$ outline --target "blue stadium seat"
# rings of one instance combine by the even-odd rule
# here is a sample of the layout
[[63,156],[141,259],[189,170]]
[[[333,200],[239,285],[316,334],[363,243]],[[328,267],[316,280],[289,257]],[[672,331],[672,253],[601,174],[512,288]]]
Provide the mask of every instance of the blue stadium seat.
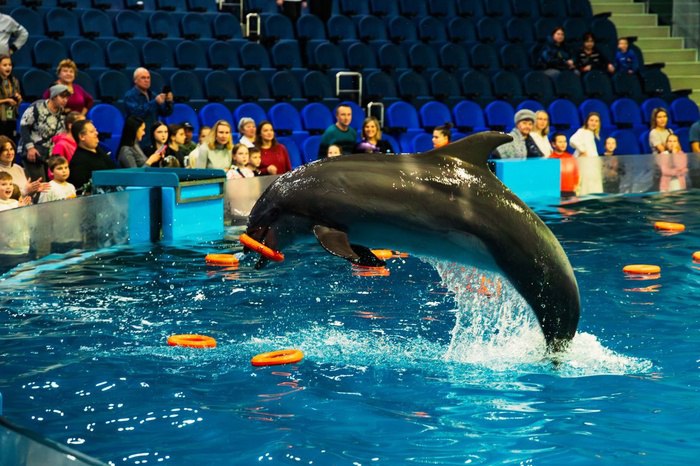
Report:
[[121,136],[124,124],[124,116],[118,108],[109,104],[100,103],[93,105],[86,115],[87,119],[91,119],[98,130],[100,134],[100,139],[112,148],[112,144],[106,142],[107,139],[116,139],[117,144]]
[[516,43],[514,44],[505,44],[499,51],[501,63],[504,70],[512,72],[519,76],[523,76],[531,70],[527,52],[521,44]]
[[301,41],[318,40],[326,40],[327,37],[324,23],[316,16],[312,14],[307,14],[299,17],[296,24],[297,32],[297,39]]
[[512,14],[509,1],[507,0],[488,0],[483,2],[484,13],[488,16],[498,18],[503,18],[507,19],[511,17]]
[[485,105],[493,100],[494,98],[493,92],[491,86],[491,80],[482,72],[474,70],[470,70],[463,74],[461,81],[463,93],[467,99],[475,101],[481,105]]
[[511,4],[511,11],[513,16],[517,18],[529,19],[536,19],[539,15],[539,6],[537,0],[514,0]]
[[648,148],[642,152],[640,148],[638,139],[634,131],[627,129],[613,131],[610,136],[616,139],[617,143],[616,155],[636,155],[644,152],[645,153],[649,152]]
[[446,1],[444,0],[428,0],[427,4],[428,10],[430,15],[437,18],[445,20],[456,16],[457,14],[454,2],[451,0]]
[[513,43],[530,44],[535,42],[535,37],[532,22],[531,20],[522,18],[511,18],[506,24],[505,31],[505,35],[508,40]]
[[455,0],[456,7],[458,15],[462,17],[469,18],[482,18],[485,14],[482,3],[481,1],[469,0]]
[[506,42],[505,37],[505,33],[500,21],[498,19],[490,17],[485,17],[478,20],[476,25],[477,35],[480,42],[487,44],[495,44],[499,46]]
[[375,54],[371,47],[362,42],[356,42],[348,47],[346,51],[346,59],[349,70],[360,71],[367,74],[379,69]]
[[428,16],[421,19],[418,24],[418,35],[420,40],[429,43],[443,44],[447,42],[447,34],[443,22],[431,16]]
[[338,6],[341,14],[347,16],[365,15],[369,14],[369,7],[366,1],[346,0],[339,0]]
[[310,163],[318,159],[318,153],[320,145],[321,135],[312,135],[307,138],[304,142],[302,149],[302,158],[305,163]]
[[571,18],[567,18],[564,22],[563,25],[565,32],[565,43],[572,51],[577,50],[581,44],[583,35],[588,32],[590,25],[590,21],[580,18],[575,17]]
[[610,132],[613,127],[612,118],[611,120],[610,110],[606,102],[598,99],[585,99],[579,106],[579,112],[582,123],[590,113],[594,112],[599,114],[601,122],[601,129],[605,130],[606,134]]
[[335,107],[339,101],[335,93],[334,87],[327,75],[319,71],[310,71],[305,74],[302,81],[303,95],[311,102],[315,102],[322,101],[331,107]]
[[558,0],[539,0],[540,10],[540,15],[547,18],[551,18],[562,21],[567,16],[566,9],[566,5],[564,1]]
[[675,123],[674,123],[672,118],[672,114],[669,109],[670,107],[668,103],[664,100],[658,97],[652,97],[643,101],[640,106],[640,109],[642,117],[642,123],[647,126],[650,126],[650,121],[651,115],[654,109],[658,108],[662,108],[666,110],[668,117],[667,125],[670,127],[675,127]]
[[75,84],[76,83],[82,87],[92,96],[97,96],[96,88],[94,80],[92,76],[84,71],[78,70],[75,80]]
[[276,138],[280,144],[282,144],[286,147],[292,168],[293,169],[303,165],[304,161],[302,155],[300,151],[297,143],[294,139],[289,137],[282,136]]
[[581,103],[585,98],[582,83],[581,85],[581,80],[578,74],[572,71],[562,71],[557,75],[555,76],[553,80],[555,95],[558,98],[570,100],[577,104]]
[[204,81],[204,88],[207,99],[212,102],[222,102],[229,105],[240,103],[236,83],[233,78],[228,72],[221,70],[214,70],[206,74]]
[[106,50],[107,63],[110,68],[119,69],[127,68],[132,69],[141,66],[141,61],[137,49],[131,42],[121,39],[116,39],[108,43]]
[[301,85],[295,74],[287,70],[283,70],[275,73],[270,80],[270,89],[272,98],[279,102],[288,102],[294,105],[295,107],[300,108],[307,103],[307,99],[303,97]]
[[488,73],[493,73],[500,70],[501,66],[499,60],[498,53],[492,45],[479,43],[474,45],[470,50],[470,61],[471,65],[474,69]]
[[238,48],[234,42],[230,41],[215,41],[208,47],[208,54],[209,64],[212,69],[241,69],[241,65],[238,56]]
[[440,69],[437,56],[432,48],[428,45],[424,43],[417,43],[412,45],[408,51],[409,66],[418,73],[422,73],[431,74]]
[[96,42],[84,39],[80,39],[72,43],[70,51],[71,57],[79,69],[102,72],[106,70],[106,65],[104,51]]
[[293,25],[290,19],[286,15],[276,13],[274,14],[267,14],[263,15],[261,32],[263,40],[266,44],[271,45],[280,40],[286,40],[295,39]]
[[303,63],[297,40],[280,40],[272,46],[270,53],[272,64],[277,70],[291,70],[297,74],[297,76],[302,76],[307,71]]
[[246,3],[248,12],[265,13],[278,13],[278,7],[275,2],[268,0],[248,0]]
[[273,102],[266,79],[260,71],[254,70],[247,70],[240,75],[239,80],[239,89],[241,98],[247,102],[256,102],[265,107],[271,106]]
[[142,54],[143,58],[142,62],[145,67],[149,69],[164,70],[168,70],[170,75],[176,71],[173,53],[169,46],[162,41],[158,40],[149,40],[142,46]]
[[[300,113],[303,128],[312,135],[317,134],[321,134],[330,126],[334,123],[334,118],[332,113],[326,105],[316,102],[312,102],[303,107]],[[318,152],[316,151],[314,155]]]
[[582,81],[586,97],[600,99],[607,103],[611,103],[615,98],[615,96],[610,78],[607,73],[597,70],[593,70],[586,73],[582,76]]
[[385,127],[387,131],[397,133],[423,131],[420,125],[417,111],[414,106],[402,101],[398,101],[387,107],[386,114]]
[[180,18],[180,30],[182,37],[187,40],[209,39],[212,38],[212,34],[211,25],[207,15],[199,13],[187,13]]
[[175,48],[175,61],[178,67],[183,70],[201,70],[202,74],[206,71],[208,71],[209,65],[206,58],[206,53],[201,44],[201,41],[182,40]]
[[426,133],[419,133],[413,136],[411,153],[416,153],[425,152],[433,149],[432,134]]
[[431,132],[435,127],[443,125],[447,123],[453,123],[452,119],[452,115],[448,106],[440,102],[431,101],[424,104],[419,110],[419,114],[422,127]]
[[163,119],[166,124],[181,124],[188,121],[193,127],[193,134],[199,134],[200,125],[199,124],[199,119],[195,110],[189,105],[182,103],[175,103],[173,106],[173,113]]
[[508,102],[496,100],[488,104],[484,109],[484,113],[488,126],[493,130],[510,131],[514,125],[514,114],[515,112],[512,105]]
[[674,94],[671,89],[670,81],[664,72],[659,67],[646,67],[641,70],[642,89],[645,95],[651,97],[659,97],[668,101],[673,100]]
[[260,44],[255,42],[247,42],[239,49],[241,66],[245,69],[252,70],[271,70],[271,64],[267,50]]
[[334,15],[329,18],[328,24],[327,22],[328,37],[330,41],[337,43],[341,41],[353,41],[358,39],[355,25],[349,17],[341,15]]
[[336,72],[346,70],[347,68],[343,54],[340,48],[336,45],[330,42],[322,42],[314,49],[314,66],[323,71],[335,74]]
[[[194,12],[216,12],[216,3],[208,0],[187,0],[187,10]],[[219,16],[234,16],[232,15],[216,15]]]
[[692,152],[689,139],[689,127],[681,127],[676,130],[675,133],[678,137],[682,150],[687,153]]
[[617,31],[615,25],[606,17],[595,17],[590,24],[590,31],[596,39],[596,44],[601,50],[607,47],[611,50],[615,50],[617,46]]
[[399,10],[402,15],[411,18],[422,18],[428,16],[427,7],[424,0],[399,0]]
[[106,38],[113,38],[115,35],[110,17],[103,11],[95,9],[88,9],[83,12],[80,17],[80,24],[82,32],[82,36],[89,39]]
[[30,69],[22,75],[21,83],[23,100],[30,103],[41,98],[45,90],[55,83],[55,77],[44,70],[36,69]]
[[251,118],[255,121],[256,125],[265,120],[267,120],[267,115],[264,109],[259,105],[255,103],[251,102],[246,102],[236,107],[233,113],[235,126],[237,127],[238,123],[242,117],[247,117]]
[[392,43],[388,43],[380,47],[377,55],[379,67],[385,72],[397,75],[407,70],[408,68],[408,60],[402,48],[398,45]]
[[179,30],[175,15],[161,11],[156,11],[149,15],[147,23],[148,25],[149,37],[156,39],[164,39],[170,37],[179,37]]
[[410,20],[402,16],[394,16],[390,18],[388,25],[388,35],[391,40],[397,43],[402,43],[407,42],[412,43],[418,41],[418,35],[415,24]]
[[403,100],[414,103],[414,105],[420,106],[426,102],[432,100],[427,82],[423,76],[411,70],[409,70],[400,74],[397,80],[397,87],[399,94]]
[[31,35],[42,36],[46,34],[42,17],[36,10],[23,6],[18,6],[10,11],[10,16],[14,19],[29,31]]
[[171,77],[171,87],[176,102],[186,102],[193,106],[203,106],[206,102],[202,85],[198,76],[194,72],[186,70],[182,70],[174,73]]
[[497,71],[492,78],[492,82],[493,94],[498,98],[512,103],[514,104],[524,99],[524,95],[521,83],[518,77],[515,73],[508,71]]
[[74,11],[62,8],[49,8],[45,15],[46,34],[47,36],[55,39],[59,38],[80,37],[80,32],[79,21],[78,17]]
[[107,70],[99,76],[98,81],[99,99],[106,103],[114,103],[122,100],[125,94],[133,85],[131,80],[126,77],[123,73],[115,70]]
[[293,106],[285,102],[281,102],[273,105],[268,111],[268,115],[271,122],[276,133],[281,136],[291,136],[298,146],[302,145],[304,140],[309,137],[309,133],[303,129],[300,115],[297,109]]
[[148,30],[145,16],[130,10],[124,10],[117,13],[114,20],[116,36],[123,39],[142,38],[148,37]]
[[613,88],[617,97],[627,97],[633,99],[639,104],[647,97],[642,90],[640,80],[636,74],[631,74],[617,73],[612,77]]
[[49,39],[40,39],[33,45],[33,58],[34,66],[41,69],[50,69],[54,70],[59,62],[67,56],[66,50],[63,44],[57,40]]
[[374,71],[376,72],[369,73],[364,81],[366,86],[366,97],[368,101],[377,102],[383,102],[386,106],[399,100],[397,89],[393,79],[387,74],[381,71]]
[[676,123],[678,125],[683,127],[692,125],[695,122],[700,120],[700,112],[698,109],[698,105],[692,100],[687,97],[680,97],[673,100],[670,106],[673,119]]
[[532,71],[523,76],[523,88],[524,92],[527,97],[541,102],[547,106],[554,98],[554,90],[552,81],[543,71]]
[[388,39],[387,29],[383,21],[377,17],[372,15],[365,15],[360,18],[358,24],[357,22],[358,35],[361,41],[369,43],[376,41],[386,42]]
[[629,98],[620,98],[613,102],[610,107],[613,124],[622,129],[633,128],[631,129],[637,128],[646,129],[642,122],[641,113],[638,103]]
[[370,13],[376,16],[388,18],[395,17],[399,15],[398,3],[394,0],[370,0],[369,5]]
[[468,19],[463,17],[456,17],[449,20],[447,27],[448,36],[450,40],[464,45],[470,47],[478,42],[475,23],[472,19]]
[[561,26],[561,20],[557,18],[549,17],[541,17],[534,22],[535,39],[536,41],[542,43],[546,42],[551,37],[553,30],[557,27]]
[[571,129],[579,128],[581,125],[581,121],[578,108],[572,101],[565,99],[555,99],[548,107],[547,111],[550,118],[550,125],[560,131],[565,131]]
[[453,115],[456,128],[463,133],[468,134],[488,130],[481,107],[475,102],[467,100],[463,100],[453,107]]
[[218,120],[225,120],[235,129],[237,125],[233,122],[233,116],[230,110],[225,105],[215,102],[213,103],[209,103],[205,105],[199,110],[198,115],[199,121],[201,126],[207,126],[212,127]]
[[534,112],[542,110],[546,110],[544,106],[541,102],[529,99],[525,99],[518,104],[515,109],[516,112],[522,109],[528,109]]
[[440,47],[439,53],[440,63],[443,69],[451,73],[455,73],[459,76],[470,69],[469,61],[467,53],[464,47],[458,44],[448,43]]
[[441,69],[432,74],[429,81],[432,96],[438,101],[445,103],[449,106],[452,107],[462,99],[459,81],[455,78],[454,74]]
[[222,14],[216,14],[212,22],[212,35],[216,40],[225,41],[232,39],[242,39],[242,34],[240,22],[236,19],[234,15]]
[[568,16],[573,17],[589,19],[593,17],[593,14],[591,4],[589,0],[567,0],[566,3]]

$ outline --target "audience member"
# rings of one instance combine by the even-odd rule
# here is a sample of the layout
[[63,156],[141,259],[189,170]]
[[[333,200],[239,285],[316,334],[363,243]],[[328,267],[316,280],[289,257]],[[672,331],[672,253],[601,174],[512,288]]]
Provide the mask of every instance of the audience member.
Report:
[[27,42],[29,35],[27,30],[13,18],[8,15],[0,13],[0,54],[5,55],[10,55],[20,49]]
[[161,153],[163,159],[167,156],[172,154],[168,146],[168,142],[170,135],[168,125],[161,121],[155,121],[151,127],[151,134],[150,136],[151,144],[144,148],[144,152],[150,154]]
[[209,133],[210,135],[211,129],[209,126],[201,126],[199,134],[198,145],[203,145],[207,144]]
[[261,154],[260,149],[256,147],[251,147],[253,148],[249,148],[249,159],[247,167],[253,172],[254,176],[261,176],[262,174],[260,169],[261,161]]
[[689,140],[691,152],[696,153],[700,153],[700,119],[698,121],[692,124],[689,131]]
[[614,65],[602,54],[600,52],[595,45],[595,39],[592,33],[586,33],[583,37],[582,45],[576,58],[576,66],[579,72],[583,74],[593,70],[598,70],[612,74],[615,70]]
[[682,190],[687,189],[688,161],[687,155],[683,151],[680,145],[678,136],[671,133],[668,137],[665,150],[657,154],[657,163],[661,172],[659,191],[664,192]]
[[195,161],[198,155],[198,151],[199,147],[208,145],[208,137],[211,132],[211,128],[208,126],[202,126],[199,133],[197,145],[185,156],[184,160],[186,168],[195,168]]
[[23,114],[20,123],[20,152],[25,163],[25,170],[28,177],[36,179],[42,178],[47,180],[47,172],[46,161],[50,153],[51,139],[64,128],[64,116],[63,109],[70,95],[70,91],[65,85],[57,84],[50,88],[49,100],[37,100],[29,106]]
[[[7,210],[31,204],[31,200],[27,195],[19,200],[12,199],[14,188],[13,178],[11,174],[0,170],[0,211]],[[8,232],[3,231],[3,237]]]
[[540,110],[535,113],[534,129],[530,133],[531,137],[544,157],[548,157],[551,155],[553,148],[548,136],[550,128],[549,120],[549,116],[547,112],[543,110]]
[[618,47],[615,58],[615,68],[619,73],[634,74],[638,72],[640,66],[638,58],[635,52],[629,48],[629,42],[627,38],[618,38]]
[[126,119],[123,130],[118,151],[118,162],[121,168],[129,168],[147,166],[159,166],[163,156],[162,151],[156,152],[147,157],[141,148],[140,143],[145,133],[145,122],[139,116],[131,115]]
[[181,124],[184,130],[185,136],[185,142],[181,146],[182,153],[186,156],[191,152],[197,147],[197,143],[193,140],[193,136],[194,128],[189,122],[184,122]]
[[561,174],[560,189],[563,195],[574,195],[577,189],[579,182],[579,176],[578,167],[575,159],[572,154],[567,151],[567,142],[566,135],[562,133],[555,133],[552,138],[552,150],[549,158],[560,159]]
[[17,185],[22,196],[31,196],[49,189],[49,183],[42,182],[41,178],[32,181],[31,178],[28,179],[22,166],[14,163],[15,159],[15,143],[8,136],[0,135],[0,172],[7,172],[12,176],[14,185]]
[[[64,108],[64,112],[67,113],[71,111],[76,111],[85,116],[94,103],[93,97],[81,86],[74,82],[78,72],[77,65],[70,59],[64,59],[57,65],[57,80],[55,84],[61,84],[65,86],[70,90],[71,94]],[[44,100],[49,97],[49,90],[46,90],[43,95]]]
[[180,166],[185,166],[184,161],[185,152],[183,146],[185,142],[185,130],[183,126],[179,124],[170,124],[168,127],[168,155],[174,156]]
[[576,131],[570,138],[570,145],[575,149],[574,156],[578,158],[578,162],[580,179],[578,195],[584,195],[603,192],[601,169],[601,165],[595,139],[599,139],[600,125],[600,118],[599,114],[595,112],[591,112],[587,116],[583,126]]
[[12,74],[13,68],[12,60],[9,55],[0,55],[0,134],[16,140],[16,129],[19,105],[22,101],[20,84],[17,78]]
[[73,136],[78,146],[69,164],[70,175],[68,181],[76,187],[78,193],[85,194],[88,190],[87,185],[91,180],[93,171],[112,169],[116,168],[115,164],[99,145],[98,132],[91,120],[86,119],[74,122],[71,131]]
[[669,136],[673,131],[667,127],[668,121],[668,114],[666,109],[660,107],[653,109],[650,120],[651,128],[648,138],[650,148],[652,154],[658,154],[666,150],[666,143]]
[[263,121],[258,126],[256,137],[257,145],[260,149],[261,155],[261,162],[260,169],[262,174],[280,175],[292,170],[287,148],[282,144],[276,140],[274,129],[271,123],[267,121]]
[[[190,156],[190,164],[195,168],[203,168],[218,169],[228,171],[231,166],[232,160],[232,152],[233,145],[231,127],[227,121],[223,120],[219,120],[214,125],[208,136],[207,143],[198,147]],[[195,154],[194,163],[192,158]]]
[[393,153],[394,151],[389,142],[382,139],[382,133],[379,121],[375,116],[369,116],[364,120],[363,124],[361,137],[362,141],[355,147],[355,151],[359,153]]
[[563,27],[556,27],[547,41],[541,49],[537,63],[540,67],[544,69],[545,74],[553,78],[557,76],[561,71],[570,70],[575,70],[575,65],[572,56],[565,46],[565,33]]
[[617,148],[617,143],[615,137],[608,137],[605,141],[605,150],[603,160],[603,188],[605,193],[619,193],[620,181],[620,165],[619,160],[615,155],[615,151]]
[[335,144],[331,144],[328,148],[327,155],[327,157],[335,157],[340,156],[342,155],[342,151],[340,147],[339,146]]
[[335,113],[336,117],[336,123],[328,127],[324,132],[321,139],[319,147],[318,158],[325,158],[328,150],[328,146],[332,144],[337,144],[342,148],[343,154],[347,154],[352,153],[357,142],[357,134],[355,129],[350,126],[352,119],[352,107],[341,103],[336,109]]
[[495,158],[509,159],[514,158],[525,158],[542,157],[543,155],[534,141],[530,134],[536,117],[534,112],[528,109],[522,109],[515,113],[514,120],[515,126],[509,134],[513,137],[513,141],[499,146],[494,154]]
[[146,124],[146,132],[143,143],[147,145],[151,143],[149,131],[151,130],[151,126],[162,116],[169,116],[173,111],[173,94],[167,86],[163,88],[162,92],[158,94],[154,94],[150,89],[151,85],[151,79],[150,72],[144,68],[137,68],[134,72],[133,76],[134,86],[125,94],[124,101],[127,116],[134,115],[141,117]]
[[77,147],[77,144],[73,138],[71,131],[72,125],[77,121],[85,119],[84,115],[76,111],[72,111],[65,116],[64,126],[65,130],[52,138],[52,143],[51,156],[63,156],[69,163]]
[[53,174],[53,179],[50,183],[50,188],[47,192],[42,192],[39,197],[38,203],[41,203],[74,198],[76,197],[76,190],[74,186],[67,181],[70,175],[69,162],[63,156],[51,156],[48,161],[49,168]]
[[450,143],[452,135],[451,132],[452,124],[449,122],[443,125],[435,127],[432,134],[432,140],[433,148],[437,148],[442,147]]
[[238,142],[245,145],[249,148],[255,146],[256,140],[256,133],[257,129],[255,121],[249,117],[242,117],[239,121],[238,125],[238,129],[241,136]]
[[227,174],[227,179],[249,178],[255,176],[254,172],[248,168],[249,158],[249,148],[243,144],[239,143],[234,145],[232,151],[232,165]]

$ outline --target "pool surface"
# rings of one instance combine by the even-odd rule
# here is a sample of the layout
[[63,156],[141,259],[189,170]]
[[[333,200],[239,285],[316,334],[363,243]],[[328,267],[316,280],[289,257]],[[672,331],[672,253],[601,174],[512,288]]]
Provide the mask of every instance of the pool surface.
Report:
[[[7,419],[114,465],[271,464],[362,465],[383,464],[682,465],[694,463],[700,438],[700,311],[694,300],[700,288],[700,265],[692,263],[691,254],[700,248],[700,193],[616,197],[539,210],[569,255],[581,289],[582,310],[579,331],[569,352],[556,363],[544,357],[544,342],[533,314],[503,278],[468,268],[411,257],[388,261],[389,276],[360,276],[345,262],[308,243],[286,250],[286,262],[256,272],[252,255],[234,269],[205,266],[204,254],[241,250],[233,241],[113,248],[97,252],[47,258],[0,276],[0,385]],[[306,358],[296,365],[252,367],[249,359],[257,353],[283,348],[301,348]],[[217,338],[216,349],[200,350],[167,346],[168,335],[195,332]],[[661,265],[660,278],[631,281],[620,269],[631,262]],[[685,223],[687,231],[673,236],[656,232],[651,225],[657,219]]]

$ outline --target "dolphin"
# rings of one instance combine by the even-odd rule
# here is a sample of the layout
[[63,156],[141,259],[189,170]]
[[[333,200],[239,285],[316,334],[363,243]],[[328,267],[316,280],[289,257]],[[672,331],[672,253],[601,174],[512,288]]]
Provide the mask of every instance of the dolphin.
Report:
[[[550,351],[563,351],[576,333],[580,312],[578,285],[568,258],[556,237],[536,214],[488,169],[487,160],[496,147],[512,140],[511,136],[498,132],[482,132],[427,152],[407,155],[357,154],[319,160],[282,175],[259,198],[250,213],[246,234],[273,249],[279,249],[303,236],[314,236],[328,252],[358,265],[381,266],[385,263],[373,255],[369,247],[389,248],[493,270],[505,275],[534,311]],[[255,266],[262,267],[268,260],[262,257]]]

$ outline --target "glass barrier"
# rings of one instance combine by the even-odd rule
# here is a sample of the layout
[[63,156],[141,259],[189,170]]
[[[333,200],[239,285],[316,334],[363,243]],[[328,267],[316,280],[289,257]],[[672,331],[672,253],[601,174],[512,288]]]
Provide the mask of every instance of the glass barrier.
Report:
[[38,465],[65,466],[107,466],[107,464],[80,453],[54,441],[44,438],[33,432],[11,424],[7,419],[0,417],[0,463],[5,466]]

